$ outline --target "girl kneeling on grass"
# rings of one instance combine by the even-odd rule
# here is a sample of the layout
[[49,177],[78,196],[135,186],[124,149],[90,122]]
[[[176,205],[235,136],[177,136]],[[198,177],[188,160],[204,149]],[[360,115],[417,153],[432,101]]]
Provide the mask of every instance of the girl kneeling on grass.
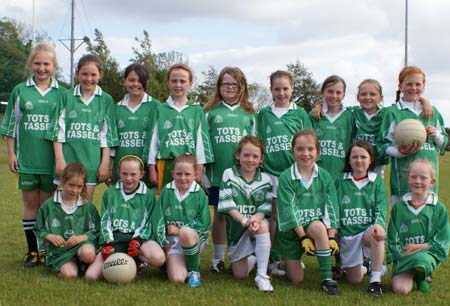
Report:
[[56,191],[53,197],[46,201],[39,210],[36,224],[34,230],[37,237],[45,241],[48,252],[46,260],[47,264],[62,278],[76,278],[80,269],[94,262],[95,258],[95,247],[99,236],[100,220],[98,213],[93,203],[85,198],[87,195],[86,190],[87,172],[83,165],[78,162],[74,162],[67,165],[62,174],[61,179],[61,183],[62,189]]
[[262,291],[273,291],[267,271],[271,245],[269,230],[269,221],[265,218],[271,216],[272,190],[271,178],[266,173],[261,173],[259,168],[263,161],[264,146],[261,140],[254,136],[246,136],[239,143],[235,156],[239,162],[239,166],[227,169],[224,172],[220,190],[218,212],[226,215],[229,256],[234,277],[238,279],[246,278],[255,265],[255,258],[252,254],[256,254],[257,272],[255,280],[257,288]]
[[173,181],[164,186],[158,200],[159,205],[164,213],[164,219],[166,227],[166,239],[169,244],[164,248],[167,259],[166,265],[168,277],[171,282],[184,282],[188,276],[188,283],[190,287],[196,287],[200,286],[200,255],[206,246],[208,237],[209,228],[211,223],[207,197],[200,185],[195,182],[197,166],[196,158],[191,153],[185,153],[176,157],[174,160],[172,173]]
[[376,164],[375,152],[373,146],[366,141],[360,140],[352,144],[345,157],[344,176],[336,180],[336,185],[340,214],[339,242],[342,265],[345,270],[348,282],[352,284],[360,283],[363,278],[362,266],[364,255],[371,258],[371,271],[368,292],[372,297],[378,297],[382,295],[381,278],[385,246],[384,248],[387,206],[387,193],[382,177],[374,172]]
[[422,158],[411,162],[408,173],[408,183],[410,191],[392,208],[388,231],[387,263],[393,263],[392,273],[393,277],[392,284],[394,293],[407,294],[412,292],[414,282],[420,291],[427,293],[432,291],[425,279],[430,273],[446,260],[449,251],[450,229],[447,210],[444,204],[438,200],[437,195],[431,191],[436,181],[436,176],[433,163]]
[[141,179],[144,175],[144,163],[139,157],[132,155],[124,155],[119,162],[119,174],[120,180],[105,191],[102,201],[100,246],[102,245],[101,251],[97,256],[95,262],[86,274],[86,278],[96,280],[102,276],[103,261],[116,252],[124,252],[135,259],[137,266],[137,275],[141,274],[141,269],[146,263],[158,267],[164,265],[165,257],[160,245],[164,242],[164,230],[162,214],[160,206],[156,204],[154,195]]
[[292,151],[296,162],[280,175],[278,189],[278,212],[279,242],[284,246],[281,250],[281,256],[285,259],[288,278],[295,283],[303,282],[303,270],[300,259],[303,254],[316,255],[319,265],[321,284],[321,289],[329,295],[340,295],[336,280],[332,280],[331,257],[339,252],[339,247],[335,240],[336,230],[339,226],[339,211],[337,203],[336,191],[333,179],[327,171],[317,166],[316,161],[318,159],[320,150],[317,136],[312,130],[302,130],[295,134],[292,140]]

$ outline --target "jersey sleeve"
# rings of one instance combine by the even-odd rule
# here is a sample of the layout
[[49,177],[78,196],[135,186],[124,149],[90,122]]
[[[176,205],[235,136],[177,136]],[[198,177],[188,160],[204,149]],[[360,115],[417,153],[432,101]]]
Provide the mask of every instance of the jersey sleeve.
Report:
[[428,241],[430,248],[431,253],[437,260],[440,263],[444,262],[448,256],[450,239],[450,229],[448,217],[448,213],[445,207],[442,203],[438,202],[434,216],[433,221],[433,227],[435,231],[431,236],[431,241]]
[[234,202],[232,186],[231,185],[231,181],[229,178],[229,176],[231,169],[228,169],[224,172],[222,180],[220,184],[219,198],[218,209],[218,213],[223,214],[227,214],[228,211],[233,210],[237,210],[237,206],[235,202]]
[[133,238],[140,238],[144,240],[150,240],[151,234],[152,236],[151,216],[152,208],[155,204],[155,200],[152,194],[146,194],[145,197],[145,206],[143,215],[140,223],[136,229],[133,235]]
[[151,120],[146,134],[147,136],[146,141],[143,150],[142,157],[145,163],[155,165],[158,152],[159,152],[160,144],[158,126],[158,113],[159,113],[158,109],[155,109],[156,114],[153,117],[153,123]]
[[[42,240],[43,242],[49,233],[50,235],[49,228],[47,222],[47,217],[49,214],[49,207],[46,201],[39,209],[35,224],[33,230],[37,238]],[[52,201],[51,197],[48,201]]]
[[403,246],[401,241],[400,234],[397,222],[398,221],[397,212],[398,209],[396,209],[398,205],[402,205],[398,202],[392,209],[389,223],[388,228],[388,234],[386,254],[386,261],[388,264],[391,263],[400,257],[404,253]]
[[55,142],[59,142],[64,143],[65,141],[65,135],[66,125],[65,116],[67,100],[67,95],[70,90],[68,90],[62,94],[59,101],[56,104],[53,114],[51,118],[51,123],[45,137],[48,140]]
[[203,164],[215,162],[214,161],[213,151],[210,139],[205,115],[200,106],[199,111],[200,121],[197,130],[196,135],[196,157],[198,164]]
[[278,217],[277,224],[280,231],[284,232],[295,228],[299,226],[304,226],[296,217],[296,203],[299,199],[296,198],[295,191],[293,187],[293,183],[289,175],[289,170],[286,170],[279,178],[279,182],[277,196],[277,211]]
[[87,230],[86,234],[88,237],[90,241],[94,242],[96,246],[100,235],[100,217],[97,210],[95,206],[92,202],[89,202],[89,213],[89,222],[87,225]]
[[322,220],[328,229],[338,229],[340,226],[339,208],[338,204],[336,187],[330,174],[324,172],[324,176],[325,192],[324,215]]
[[105,94],[104,98],[101,102],[105,104],[105,117],[103,118],[102,127],[100,134],[100,147],[115,147],[119,145],[118,134],[115,116],[115,110],[113,101],[110,96]]
[[198,217],[188,222],[187,226],[188,226],[195,230],[199,237],[202,237],[208,234],[208,230],[209,230],[211,224],[210,215],[207,198],[203,190],[199,190],[198,192],[198,196],[197,200],[199,201],[199,208]]
[[17,114],[17,110],[19,106],[20,96],[19,88],[20,87],[16,86],[11,94],[10,94],[8,102],[3,118],[2,124],[0,127],[0,134],[10,137],[16,138]]
[[[112,200],[109,197],[110,189],[109,189],[105,191],[105,192],[102,199],[101,214],[101,232],[99,244],[101,245],[109,241],[114,241],[114,237],[112,227],[112,221],[113,223],[112,217],[110,213],[109,205],[112,205],[112,203],[108,203]],[[113,186],[109,187],[112,188],[116,188]]]
[[377,140],[377,145],[375,149],[377,150],[377,156],[383,157],[387,155],[387,149],[390,147],[397,147],[394,140],[393,136],[395,125],[395,118],[393,110],[394,106],[390,106],[392,107],[387,108],[384,115],[382,120],[380,129]]
[[259,202],[257,207],[256,209],[256,213],[261,213],[265,215],[266,216],[271,216],[272,210],[273,189],[272,183],[270,178],[266,178],[269,184],[266,189],[265,187],[264,190],[264,198]]
[[437,122],[436,128],[440,133],[443,137],[443,142],[441,146],[439,147],[438,147],[440,155],[444,155],[445,153],[445,149],[448,143],[448,135],[446,132],[444,121],[442,116],[439,111],[435,108],[434,109],[434,110]]
[[387,204],[387,195],[386,188],[383,181],[380,176],[377,175],[376,183],[377,189],[375,192],[375,198],[376,204],[375,202],[374,220],[374,224],[378,224],[384,228],[386,230]]
[[150,221],[152,230],[152,234],[150,238],[151,239],[157,242],[162,248],[164,246],[168,243],[165,239],[166,232],[165,228],[165,224],[162,207],[160,202],[155,200],[153,203],[151,212]]

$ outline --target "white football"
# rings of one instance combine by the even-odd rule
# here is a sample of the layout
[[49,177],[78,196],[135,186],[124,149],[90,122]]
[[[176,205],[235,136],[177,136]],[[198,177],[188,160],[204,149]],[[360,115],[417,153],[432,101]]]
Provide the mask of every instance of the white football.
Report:
[[123,253],[114,253],[105,260],[103,264],[103,275],[105,279],[109,282],[119,284],[127,283],[131,281],[135,278],[136,274],[136,264],[133,258],[127,254]]
[[414,119],[407,119],[400,121],[394,130],[394,139],[397,145],[401,145],[408,146],[414,144],[418,145],[420,147],[426,142],[427,134],[426,130],[424,126],[421,121]]

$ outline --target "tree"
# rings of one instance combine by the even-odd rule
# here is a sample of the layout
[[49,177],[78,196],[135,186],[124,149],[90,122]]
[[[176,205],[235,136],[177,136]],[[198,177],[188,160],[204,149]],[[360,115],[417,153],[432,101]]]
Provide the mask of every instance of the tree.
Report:
[[113,58],[112,58],[110,49],[107,46],[104,40],[103,34],[97,29],[95,29],[95,36],[94,43],[89,40],[87,42],[87,51],[98,56],[101,60],[103,64],[104,68],[104,72],[102,77],[99,83],[103,90],[110,94],[113,98],[114,101],[120,101],[125,93],[124,87],[119,84],[122,84],[122,79],[120,73],[119,63]]
[[203,78],[203,82],[197,85],[194,89],[192,93],[192,97],[195,101],[199,102],[202,106],[207,103],[213,94],[214,94],[218,77],[218,73],[216,69],[210,64],[208,72],[202,72]]
[[31,42],[27,37],[28,35],[24,26],[11,19],[5,18],[0,19],[0,76],[0,101],[7,101],[9,96],[15,85],[26,80],[28,73],[26,66],[26,62],[30,52]]
[[152,50],[152,45],[149,33],[145,29],[143,32],[144,37],[141,39],[135,36],[135,40],[139,45],[139,47],[132,47],[133,57],[129,60],[132,62],[141,64],[146,67],[150,74],[149,83],[147,87],[150,94],[155,98],[161,101],[165,101],[169,95],[169,91],[166,80],[168,70],[173,64],[180,63],[187,63],[187,59],[181,53],[174,51],[159,53],[154,53]]
[[257,112],[261,110],[263,108],[271,104],[272,103],[272,99],[271,94],[269,90],[265,85],[258,83],[252,83],[248,85],[249,93],[249,99],[253,106]]
[[298,105],[304,108],[308,112],[311,110],[312,104],[316,101],[320,100],[320,92],[318,83],[314,80],[311,72],[297,59],[295,64],[286,64],[288,71],[292,73],[294,78],[294,91],[291,100]]

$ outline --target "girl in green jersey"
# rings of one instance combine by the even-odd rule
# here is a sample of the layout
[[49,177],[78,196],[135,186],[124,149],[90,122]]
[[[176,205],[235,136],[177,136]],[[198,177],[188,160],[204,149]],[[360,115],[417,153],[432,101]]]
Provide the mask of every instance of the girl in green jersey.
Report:
[[86,170],[80,162],[75,162],[70,164],[65,168],[61,177],[61,190],[57,191],[52,199],[48,199],[40,209],[35,227],[35,232],[38,237],[45,241],[48,250],[47,263],[61,278],[76,278],[79,273],[79,269],[93,263],[96,256],[95,252],[99,234],[100,224],[100,219],[97,211],[93,203],[86,199],[86,183],[87,177]]
[[447,210],[444,204],[437,199],[437,195],[432,190],[436,178],[434,165],[430,161],[422,159],[417,159],[410,164],[407,179],[410,190],[392,209],[388,230],[388,242],[387,263],[393,263],[392,276],[392,286],[395,293],[406,294],[411,292],[415,283],[420,291],[427,293],[432,292],[425,278],[442,263],[446,260],[449,251],[450,229]]
[[38,210],[42,203],[50,197],[55,189],[52,176],[54,164],[54,157],[52,144],[45,139],[45,135],[49,128],[52,113],[64,90],[52,76],[58,67],[54,48],[46,44],[39,44],[31,51],[27,65],[33,73],[26,82],[18,84],[11,93],[0,130],[0,134],[5,135],[8,149],[9,165],[10,171],[18,175],[18,188],[22,190],[23,208],[22,223],[28,247],[28,251],[24,258],[23,267],[33,267],[45,262],[45,251],[41,250],[38,252],[37,242],[33,230]]

